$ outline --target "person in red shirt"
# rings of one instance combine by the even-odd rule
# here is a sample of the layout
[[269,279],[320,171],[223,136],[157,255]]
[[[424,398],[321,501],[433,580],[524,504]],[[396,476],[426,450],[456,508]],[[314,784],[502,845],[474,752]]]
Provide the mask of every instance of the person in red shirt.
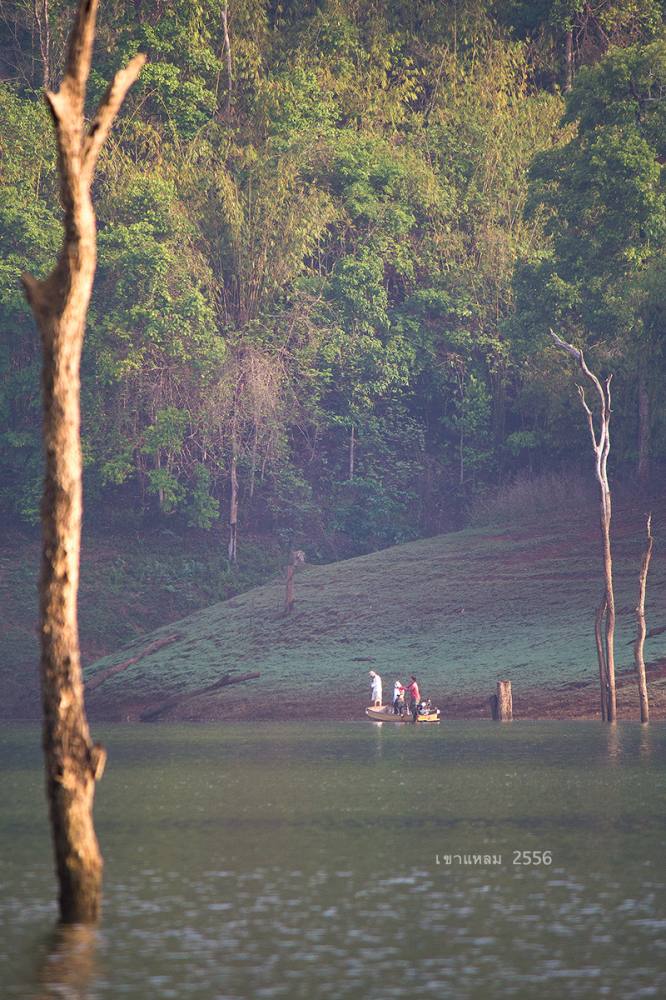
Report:
[[421,699],[420,691],[416,677],[411,674],[411,681],[407,688],[407,692],[409,699],[409,707],[413,717],[416,721],[418,706]]

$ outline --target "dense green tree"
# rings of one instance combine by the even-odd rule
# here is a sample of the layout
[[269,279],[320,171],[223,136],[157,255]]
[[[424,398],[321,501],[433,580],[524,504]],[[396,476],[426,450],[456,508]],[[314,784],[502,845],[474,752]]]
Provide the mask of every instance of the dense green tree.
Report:
[[58,251],[61,239],[61,226],[52,206],[57,203],[54,150],[42,138],[50,127],[47,108],[31,100],[19,98],[10,88],[0,88],[0,310],[2,318],[2,336],[0,340],[0,498],[3,508],[28,520],[36,520],[41,489],[41,443],[39,438],[40,414],[39,394],[40,348],[32,317],[18,281],[18,275],[27,271],[40,275],[47,271]]
[[529,336],[555,323],[570,337],[596,345],[599,353],[623,372],[624,382],[635,384],[639,410],[638,461],[640,478],[645,481],[649,473],[651,404],[661,380],[655,375],[663,344],[663,323],[660,318],[664,287],[662,278],[666,235],[666,195],[662,173],[666,154],[666,43],[661,41],[611,52],[597,67],[582,71],[568,99],[565,122],[576,126],[575,133],[565,145],[536,157],[532,172],[531,211],[546,211],[546,229],[552,244],[534,264],[527,265],[520,271],[521,321]]
[[[239,531],[267,530],[329,556],[368,548],[458,523],[470,498],[506,475],[565,457],[559,432],[566,418],[566,388],[548,369],[540,337],[549,322],[562,323],[568,336],[590,338],[623,376],[618,443],[640,395],[639,358],[648,359],[641,409],[661,442],[659,383],[663,281],[661,229],[661,41],[644,48],[620,48],[655,36],[664,18],[657,0],[519,3],[512,0],[352,0],[201,0],[178,2],[109,0],[102,8],[90,100],[98,98],[118,65],[141,48],[151,56],[97,176],[99,264],[83,366],[84,448],[89,509],[121,498],[134,511],[208,528],[218,518],[229,525],[229,553],[233,560]],[[21,270],[39,271],[53,258],[58,228],[53,158],[42,138],[49,122],[35,92],[61,61],[69,5],[51,0],[0,6],[0,69],[6,82],[0,94],[0,501],[3,511],[34,519],[40,478],[35,334],[16,281]],[[562,121],[562,68],[569,34],[571,67],[578,74]],[[528,211],[528,169],[536,155]]]
[[496,0],[494,10],[500,21],[508,26],[519,38],[528,39],[535,50],[535,69],[542,76],[558,82],[567,93],[572,87],[576,73],[582,66],[594,64],[607,53],[611,46],[622,46],[651,40],[663,28],[664,8],[662,0],[533,0]]

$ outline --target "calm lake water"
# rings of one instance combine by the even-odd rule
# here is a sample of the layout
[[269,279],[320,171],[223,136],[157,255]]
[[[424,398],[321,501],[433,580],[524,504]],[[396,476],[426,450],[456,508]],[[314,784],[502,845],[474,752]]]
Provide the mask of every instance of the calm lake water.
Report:
[[362,998],[366,1000],[430,997],[662,997],[666,995],[666,727],[583,723],[449,723],[421,729],[363,723],[105,727],[94,732],[109,748],[108,770],[98,789],[96,819],[106,861],[104,920],[97,931],[54,934],[55,892],[42,786],[38,730],[30,726],[6,726],[0,736],[0,990],[6,998],[304,998]]

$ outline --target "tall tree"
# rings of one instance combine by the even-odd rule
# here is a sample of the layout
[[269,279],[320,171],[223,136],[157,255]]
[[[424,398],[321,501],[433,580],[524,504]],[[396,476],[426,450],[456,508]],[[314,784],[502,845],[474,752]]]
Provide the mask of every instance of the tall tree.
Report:
[[534,159],[529,211],[544,214],[552,248],[533,263],[518,270],[519,321],[533,338],[551,323],[594,346],[600,356],[621,356],[637,405],[637,472],[644,484],[650,475],[651,406],[660,391],[660,381],[652,376],[663,339],[663,259],[666,248],[666,196],[663,183],[666,154],[666,42],[615,50],[596,67],[582,70],[568,99],[564,123],[576,129],[568,142]]
[[80,405],[79,370],[86,319],[96,265],[96,229],[91,190],[96,160],[127,92],[146,61],[140,54],[114,77],[89,128],[84,116],[87,81],[90,73],[98,0],[80,0],[70,39],[64,78],[58,91],[45,93],[55,126],[64,228],[64,245],[53,271],[43,281],[24,274],[23,285],[41,334],[42,349],[43,431],[46,467],[42,508],[42,566],[40,589],[41,684],[44,720],[43,735],[48,799],[60,892],[59,901],[63,923],[90,923],[98,918],[101,898],[102,860],[93,824],[92,811],[95,782],[103,769],[106,752],[91,740],[85,711],[78,636],[77,607],[82,498],[81,489]]
[[597,434],[594,424],[594,415],[587,403],[583,387],[578,385],[578,391],[587,419],[595,461],[595,474],[600,488],[600,519],[604,572],[604,591],[601,604],[597,614],[597,629],[605,616],[605,637],[603,642],[597,641],[600,674],[603,721],[615,722],[617,718],[614,649],[614,639],[616,615],[615,608],[611,539],[612,500],[608,476],[608,458],[610,450],[611,397],[610,388],[612,376],[608,377],[603,385],[595,374],[588,368],[582,351],[563,340],[551,330],[551,337],[559,348],[574,357],[582,373],[594,388],[599,402],[599,429]]

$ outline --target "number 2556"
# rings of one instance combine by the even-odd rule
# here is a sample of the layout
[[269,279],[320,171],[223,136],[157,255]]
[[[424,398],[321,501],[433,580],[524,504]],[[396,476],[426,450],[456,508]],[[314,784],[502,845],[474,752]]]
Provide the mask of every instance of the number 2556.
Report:
[[548,866],[552,863],[552,851],[522,851],[518,850],[513,852],[513,865],[535,866],[542,865]]

